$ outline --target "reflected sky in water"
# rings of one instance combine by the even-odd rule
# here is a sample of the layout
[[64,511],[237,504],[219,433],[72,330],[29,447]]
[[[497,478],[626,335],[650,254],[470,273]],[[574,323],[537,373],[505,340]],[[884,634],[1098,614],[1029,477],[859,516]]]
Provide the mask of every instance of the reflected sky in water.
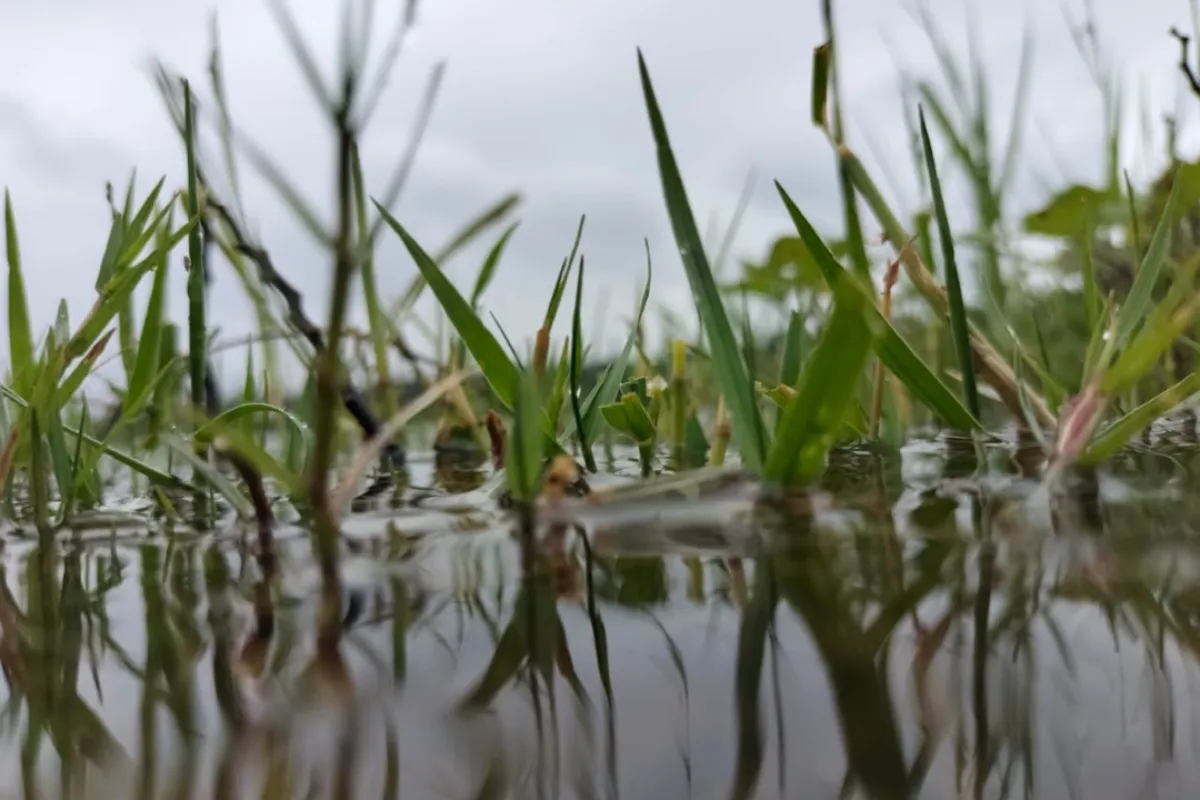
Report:
[[517,537],[480,500],[493,488],[482,475],[415,466],[414,484],[452,484],[466,495],[411,489],[405,504],[358,513],[345,526],[342,633],[336,650],[323,650],[315,637],[320,580],[304,530],[284,525],[275,532],[275,563],[258,559],[253,536],[232,527],[216,537],[98,526],[50,550],[11,535],[3,556],[7,592],[0,600],[2,691],[0,797],[462,797],[634,798],[821,797],[1189,797],[1200,791],[1196,656],[1200,651],[1200,512],[1192,448],[1160,448],[1157,456],[1132,453],[1098,476],[1078,475],[1053,495],[1037,483],[1036,465],[999,446],[987,452],[988,477],[962,443],[936,439],[886,457],[860,450],[838,453],[820,489],[785,502],[761,503],[753,487],[733,480],[672,496],[561,504],[544,514],[535,572],[523,578]]

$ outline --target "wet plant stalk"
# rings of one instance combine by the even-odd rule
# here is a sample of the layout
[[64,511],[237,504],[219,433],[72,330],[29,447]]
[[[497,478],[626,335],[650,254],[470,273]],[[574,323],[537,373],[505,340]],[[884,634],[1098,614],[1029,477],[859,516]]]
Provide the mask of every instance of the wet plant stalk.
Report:
[[340,613],[338,527],[328,488],[329,474],[333,464],[337,416],[339,404],[340,341],[345,318],[345,312],[355,261],[350,239],[353,222],[351,170],[354,138],[349,119],[349,93],[346,103],[338,112],[338,226],[334,242],[335,260],[327,345],[316,357],[314,447],[310,478],[310,498],[314,512],[315,544],[322,577],[322,605],[319,637],[323,647],[335,644],[338,637]]
[[722,394],[718,399],[716,414],[715,428],[712,447],[709,459],[709,466],[723,466],[728,445],[732,435],[732,426],[728,418],[728,413],[725,399]]
[[[882,413],[884,387],[886,378],[884,365],[881,359],[876,359],[873,377],[873,389],[869,438],[877,441]],[[891,321],[892,291],[898,280],[900,261],[895,260],[889,262],[887,271],[884,277],[881,299],[881,313],[885,320]]]
[[[187,284],[189,341],[189,370],[192,407],[197,410],[205,408],[206,344],[205,285],[203,250],[200,225],[194,225],[188,233],[188,252],[189,268]],[[195,145],[195,113],[190,85],[185,79],[183,83],[184,103],[184,132],[187,167],[187,183],[186,206],[189,219],[197,219],[202,211],[198,193],[197,164]],[[193,482],[197,488],[194,497],[194,512],[200,525],[206,514],[206,498],[202,475],[194,470]],[[195,449],[198,456],[203,457],[206,449],[198,444]]]
[[676,339],[672,344],[672,372],[670,388],[672,415],[672,458],[678,470],[684,467],[687,401],[686,356],[686,343]]

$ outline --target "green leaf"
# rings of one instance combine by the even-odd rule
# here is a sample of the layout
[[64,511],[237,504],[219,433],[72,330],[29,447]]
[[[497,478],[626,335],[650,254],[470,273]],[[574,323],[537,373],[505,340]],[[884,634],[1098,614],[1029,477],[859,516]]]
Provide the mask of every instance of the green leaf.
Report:
[[1190,397],[1200,391],[1200,373],[1193,373],[1110,424],[1097,434],[1078,459],[1078,464],[1093,465],[1109,459],[1140,431],[1152,424],[1155,420],[1179,406]]
[[654,441],[657,436],[656,428],[640,398],[633,392],[623,395],[619,402],[602,405],[600,410],[606,421],[619,432],[633,439],[635,443],[641,445]]
[[876,328],[868,323],[864,311],[868,303],[864,295],[847,285],[848,281],[834,285],[834,310],[800,378],[796,394],[789,399],[781,415],[763,472],[765,480],[788,485],[801,485],[814,479],[823,468],[828,451],[835,444],[870,352]]
[[643,56],[639,49],[638,62],[644,98],[656,148],[661,181],[674,235],[700,314],[701,322],[710,342],[716,381],[730,409],[734,433],[743,460],[752,471],[761,471],[765,460],[766,446],[765,432],[753,384],[712,274],[669,140],[666,128]]
[[1055,195],[1043,208],[1025,215],[1023,226],[1027,232],[1060,238],[1074,239],[1097,225],[1104,226],[1120,223],[1123,212],[1121,195],[1115,192],[1095,189],[1084,185],[1073,185]]
[[780,384],[790,386],[795,385],[800,373],[803,347],[805,335],[803,319],[797,310],[790,313],[780,373]]
[[311,443],[311,433],[308,427],[295,415],[286,409],[264,402],[243,402],[224,411],[198,427],[194,434],[195,439],[206,444],[211,443],[216,436],[225,435],[229,430],[241,430],[240,422],[253,415],[262,414],[275,415],[282,419],[303,444],[306,452]]

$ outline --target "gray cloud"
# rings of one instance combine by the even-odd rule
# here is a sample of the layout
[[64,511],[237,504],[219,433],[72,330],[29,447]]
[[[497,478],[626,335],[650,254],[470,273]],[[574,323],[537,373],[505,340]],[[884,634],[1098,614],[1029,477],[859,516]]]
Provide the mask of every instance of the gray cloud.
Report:
[[[523,192],[522,224],[487,298],[487,307],[517,339],[531,335],[580,214],[589,215],[585,239],[590,291],[613,298],[608,314],[625,313],[644,270],[642,240],[648,237],[655,260],[655,300],[685,312],[692,305],[667,223],[635,62],[636,47],[646,55],[702,229],[713,215],[727,222],[748,172],[759,176],[737,246],[740,256],[759,256],[786,227],[771,181],[778,178],[819,226],[837,235],[838,200],[830,147],[808,122],[809,61],[820,36],[819,4],[752,1],[736,7],[710,0],[646,3],[459,0],[422,6],[419,25],[363,145],[368,180],[378,192],[405,144],[425,76],[437,60],[449,62],[442,93],[410,184],[395,213],[432,250],[473,214],[509,190]],[[107,224],[103,200],[104,180],[121,185],[135,165],[145,189],[161,174],[178,186],[183,156],[145,67],[155,54],[205,84],[209,12],[218,14],[227,80],[237,122],[265,147],[325,214],[332,173],[333,142],[263,2],[220,0],[207,6],[181,0],[29,3],[1,0],[0,61],[8,92],[0,101],[0,178],[15,194],[35,321],[48,325],[59,297],[66,297],[76,319],[86,310]],[[997,117],[1006,127],[1016,80],[1016,51],[1027,24],[1036,36],[1037,54],[1015,204],[1035,203],[1067,180],[1098,180],[1103,136],[1098,97],[1068,39],[1058,4],[974,4]],[[845,92],[852,139],[900,205],[910,208],[915,197],[892,52],[920,74],[934,74],[932,53],[904,6],[884,0],[846,0],[838,4]],[[1166,28],[1189,21],[1183,0],[1097,1],[1101,32],[1132,81],[1142,81],[1155,112],[1190,107],[1173,66],[1178,54]],[[328,265],[277,199],[242,163],[247,203],[256,230],[323,319]],[[327,67],[333,60],[338,3],[292,0],[298,21]],[[213,290],[212,321],[228,336],[248,331],[252,318],[232,275],[221,273]],[[383,290],[398,293],[411,277],[414,267],[390,237],[379,251]],[[959,0],[930,0],[956,49],[965,53],[964,18]],[[483,242],[449,267],[457,280],[471,281],[488,243]],[[184,314],[183,270],[175,270],[170,303],[175,316]]]

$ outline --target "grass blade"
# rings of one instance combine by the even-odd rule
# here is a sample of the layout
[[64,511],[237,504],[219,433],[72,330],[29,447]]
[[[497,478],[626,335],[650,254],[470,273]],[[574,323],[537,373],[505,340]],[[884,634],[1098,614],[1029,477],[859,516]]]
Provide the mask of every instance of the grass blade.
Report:
[[34,349],[15,221],[10,194],[5,190],[5,220],[6,254],[8,269],[8,326],[12,379],[17,388],[27,387],[32,378],[31,374],[34,360]]
[[1118,314],[1115,345],[1118,350],[1123,348],[1129,341],[1134,331],[1150,311],[1153,291],[1168,259],[1172,230],[1172,223],[1182,181],[1176,181],[1172,187],[1162,215],[1124,303]]
[[508,485],[514,499],[518,501],[529,501],[536,497],[541,470],[542,448],[540,444],[542,434],[540,425],[541,411],[538,402],[538,391],[536,373],[530,368],[522,372],[516,388],[513,428],[506,454],[506,469]]
[[869,356],[877,327],[870,325],[864,311],[868,299],[844,280],[832,286],[835,297],[833,312],[805,368],[795,393],[788,401],[779,420],[763,472],[765,480],[788,485],[799,485],[814,479],[823,468],[826,455],[835,442]]
[[[924,363],[871,302],[865,302],[863,312],[881,332],[875,343],[877,355],[887,368],[921,401],[950,425],[963,430],[971,430],[979,427],[979,423],[962,403]],[[820,237],[783,188],[777,181],[776,187],[800,236],[830,286],[856,287],[866,300],[870,297],[865,288],[860,284],[838,263]]]
[[1077,463],[1092,466],[1111,457],[1139,432],[1195,394],[1200,391],[1200,373],[1193,373],[1110,424],[1095,436],[1079,458]]
[[780,375],[780,385],[794,386],[799,378],[803,354],[802,350],[805,335],[803,319],[798,311],[793,311],[790,316],[787,330]]
[[643,56],[639,49],[638,62],[644,98],[656,148],[661,181],[673,232],[700,314],[702,325],[709,337],[716,380],[730,408],[734,433],[743,461],[754,472],[762,470],[765,461],[766,439],[755,390],[713,277],[669,140],[666,128]]
[[583,456],[586,470],[594,475],[598,470],[591,449],[590,432],[585,424],[580,398],[580,380],[583,362],[582,306],[585,263],[581,258],[577,279],[575,303],[572,324],[572,330],[570,346],[569,381],[572,417],[580,450]]
[[470,300],[471,308],[477,308],[480,299],[493,278],[500,259],[509,240],[519,226],[519,222],[514,222],[508,226],[490,250],[477,276]]
[[467,348],[475,359],[485,379],[506,408],[513,409],[519,377],[517,369],[496,338],[487,328],[468,302],[462,296],[434,261],[378,201],[373,201],[382,218],[400,238]]
[[600,406],[612,400],[615,396],[628,369],[637,339],[637,333],[649,299],[652,282],[652,264],[647,240],[646,244],[647,266],[647,276],[636,317],[621,353],[606,369],[583,403],[582,418],[586,441],[593,441],[598,431],[600,420]]
[[927,170],[941,242],[946,275],[946,287],[949,305],[949,318],[953,342],[958,356],[962,374],[964,394],[969,411],[976,420],[981,418],[979,398],[976,382],[966,312],[963,301],[952,234],[923,109],[918,109],[918,116]]

